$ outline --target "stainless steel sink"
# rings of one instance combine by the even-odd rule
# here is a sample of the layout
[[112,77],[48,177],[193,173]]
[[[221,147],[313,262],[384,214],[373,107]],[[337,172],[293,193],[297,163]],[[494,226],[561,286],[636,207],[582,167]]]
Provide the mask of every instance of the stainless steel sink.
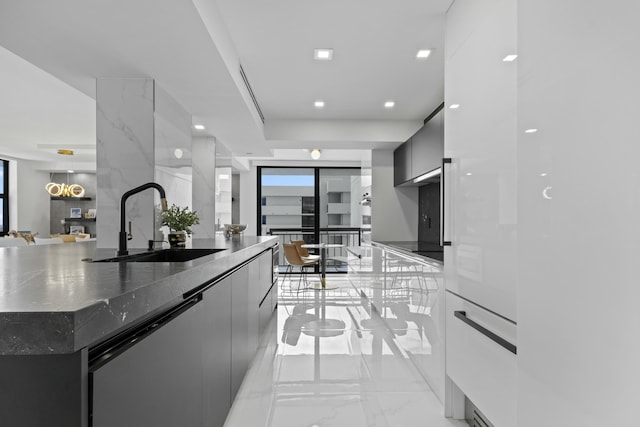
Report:
[[166,249],[156,251],[130,255],[98,260],[93,260],[93,262],[185,262],[225,250],[226,249]]

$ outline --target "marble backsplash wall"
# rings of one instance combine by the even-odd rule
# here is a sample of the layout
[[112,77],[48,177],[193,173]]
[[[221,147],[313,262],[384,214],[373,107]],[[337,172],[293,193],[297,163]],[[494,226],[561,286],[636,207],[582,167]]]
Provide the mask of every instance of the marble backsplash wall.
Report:
[[215,192],[216,178],[215,174],[216,166],[216,145],[215,138],[211,137],[193,138],[192,144],[193,156],[192,162],[193,168],[193,189],[192,194],[193,208],[198,211],[201,223],[193,227],[194,235],[198,238],[211,238],[215,237],[216,227],[215,220],[216,214]]
[[[141,78],[98,78],[96,95],[97,167],[97,244],[99,248],[116,248],[118,244],[118,234],[120,226],[120,200],[123,193],[145,183],[154,181],[154,93],[155,85],[153,79]],[[126,204],[126,220],[131,221],[133,238],[129,243],[130,248],[144,248],[154,235],[154,197],[153,190],[147,190],[129,198]]]
[[[152,181],[157,182],[165,188],[168,203],[188,207],[199,212],[200,225],[193,227],[196,238],[210,238],[215,236],[215,191],[216,143],[213,137],[196,138],[192,143],[192,116],[164,90],[151,79],[137,78],[102,78],[97,80],[97,209],[99,213],[97,226],[98,248],[116,248],[118,243],[120,197],[125,192],[139,185]],[[128,242],[128,248],[146,248],[149,240],[163,240],[164,236],[158,211],[159,203],[158,193],[152,190],[146,190],[127,200],[126,219],[132,222],[133,240]]]

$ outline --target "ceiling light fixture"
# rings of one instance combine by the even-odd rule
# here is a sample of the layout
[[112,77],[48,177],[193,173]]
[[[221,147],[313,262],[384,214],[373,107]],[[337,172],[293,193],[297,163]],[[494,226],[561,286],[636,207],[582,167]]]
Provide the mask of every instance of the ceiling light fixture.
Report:
[[75,171],[73,170],[67,170],[67,173],[75,173]]
[[314,49],[314,59],[317,60],[324,61],[328,61],[332,60],[333,54],[333,49],[321,48],[317,49]]
[[177,159],[181,159],[183,156],[183,150],[179,148],[176,148],[174,151],[174,155]]
[[321,154],[321,150],[317,148],[314,148],[310,153],[311,158],[315,160],[317,160],[320,158]]
[[451,109],[458,109],[460,106],[460,104],[453,104],[448,107]]
[[317,108],[323,108],[325,106],[325,102],[321,100],[318,100],[314,102],[314,106]]
[[197,124],[193,126],[195,128],[193,129],[200,130],[204,130],[205,128],[205,126],[201,124]]
[[384,103],[384,107],[387,108],[393,108],[395,106],[395,102],[393,101],[387,101]]
[[515,59],[519,56],[516,54],[509,54],[503,58],[503,62],[510,62],[515,61]]
[[525,133],[529,134],[534,133],[535,133],[539,130],[535,128],[533,128],[525,130]]
[[420,51],[419,49],[416,55],[416,59],[426,59],[430,56],[431,52],[431,50],[429,49],[421,49]]

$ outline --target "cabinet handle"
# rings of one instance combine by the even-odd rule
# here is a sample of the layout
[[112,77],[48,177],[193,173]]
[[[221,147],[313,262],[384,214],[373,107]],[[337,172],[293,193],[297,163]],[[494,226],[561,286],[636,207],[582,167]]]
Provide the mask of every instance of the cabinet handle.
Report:
[[446,190],[445,179],[446,175],[445,166],[447,164],[452,164],[452,158],[442,158],[441,177],[442,184],[441,199],[441,246],[451,246],[452,242],[445,240],[445,217],[446,219],[445,210],[445,196]]
[[517,347],[513,344],[501,337],[480,325],[467,317],[465,311],[454,311],[454,316],[473,328],[495,342],[501,346],[514,354],[517,354]]

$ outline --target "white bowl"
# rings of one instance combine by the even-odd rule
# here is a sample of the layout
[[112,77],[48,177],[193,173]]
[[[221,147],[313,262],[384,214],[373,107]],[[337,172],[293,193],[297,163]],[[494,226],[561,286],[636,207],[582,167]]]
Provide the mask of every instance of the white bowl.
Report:
[[245,230],[247,226],[242,224],[225,224],[225,231],[229,232],[229,231],[233,234],[239,234]]

